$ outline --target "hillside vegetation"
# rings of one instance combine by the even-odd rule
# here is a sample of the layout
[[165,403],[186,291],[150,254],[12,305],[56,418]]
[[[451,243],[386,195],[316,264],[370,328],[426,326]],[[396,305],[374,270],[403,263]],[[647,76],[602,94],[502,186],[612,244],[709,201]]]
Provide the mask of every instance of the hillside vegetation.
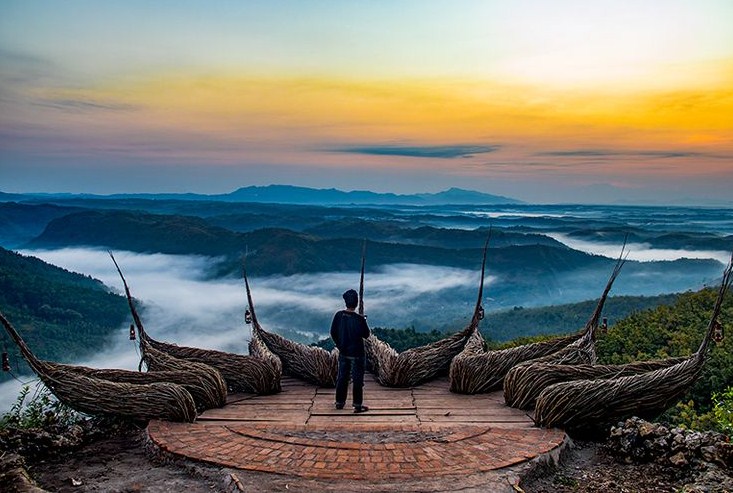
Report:
[[[583,302],[534,308],[514,307],[513,309],[488,313],[482,331],[486,337],[494,341],[503,342],[515,339],[544,335],[571,333],[584,327],[597,305],[597,300],[588,300]],[[678,299],[679,294],[667,294],[658,296],[610,296],[604,305],[603,316],[607,318],[610,325],[632,314],[662,305],[671,305]]]
[[[125,297],[111,293],[100,281],[50,265],[34,257],[28,257],[0,248],[0,309],[21,333],[31,349],[39,358],[57,361],[70,361],[88,356],[109,344],[111,333],[119,330],[129,316]],[[22,359],[3,329],[2,340],[6,342],[9,352],[15,356],[10,362],[21,364]]]

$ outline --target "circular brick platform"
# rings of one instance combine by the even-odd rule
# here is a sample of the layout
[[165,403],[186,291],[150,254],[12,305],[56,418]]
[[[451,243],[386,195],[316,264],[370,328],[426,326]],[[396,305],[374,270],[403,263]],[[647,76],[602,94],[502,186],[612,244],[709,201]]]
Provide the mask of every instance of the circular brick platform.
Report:
[[566,438],[562,431],[535,428],[526,413],[505,406],[500,393],[471,396],[450,394],[447,381],[439,381],[411,389],[387,389],[370,382],[364,391],[371,409],[368,413],[355,414],[348,410],[333,410],[333,389],[322,389],[292,380],[284,380],[282,393],[271,396],[231,396],[226,407],[205,412],[194,424],[154,421],[149,424],[148,433],[152,442],[165,452],[191,459],[239,469],[319,479],[386,480],[445,477],[491,471],[522,463],[560,447]]

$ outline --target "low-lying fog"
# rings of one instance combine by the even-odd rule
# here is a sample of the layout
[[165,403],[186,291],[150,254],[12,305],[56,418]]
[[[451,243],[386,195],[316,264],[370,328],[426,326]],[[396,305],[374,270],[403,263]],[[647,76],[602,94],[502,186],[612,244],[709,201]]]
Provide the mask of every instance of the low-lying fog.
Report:
[[[628,260],[643,262],[656,261],[670,261],[682,259],[713,259],[726,266],[731,256],[730,252],[723,251],[707,250],[664,249],[654,248],[647,244],[641,243],[630,243],[625,246],[628,253]],[[573,249],[587,253],[604,256],[610,258],[619,258],[621,244],[608,244],[576,239],[561,233],[543,233],[544,235],[554,239]]]

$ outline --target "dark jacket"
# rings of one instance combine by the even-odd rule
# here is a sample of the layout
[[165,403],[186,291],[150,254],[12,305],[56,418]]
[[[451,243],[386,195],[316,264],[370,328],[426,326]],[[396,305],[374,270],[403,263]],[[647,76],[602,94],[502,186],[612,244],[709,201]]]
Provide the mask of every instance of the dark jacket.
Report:
[[370,332],[364,316],[352,311],[342,310],[335,314],[331,325],[330,334],[341,354],[350,357],[362,357],[365,355],[364,346],[364,339],[370,337]]

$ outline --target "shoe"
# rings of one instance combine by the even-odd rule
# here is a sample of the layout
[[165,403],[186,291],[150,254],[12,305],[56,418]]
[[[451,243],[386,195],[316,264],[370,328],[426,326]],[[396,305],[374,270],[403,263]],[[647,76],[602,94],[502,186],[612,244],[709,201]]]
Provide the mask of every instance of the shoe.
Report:
[[344,404],[339,403],[335,403],[335,409],[340,410],[344,408]]
[[354,413],[361,413],[366,412],[370,409],[369,408],[368,406],[361,405],[359,406],[354,406]]

